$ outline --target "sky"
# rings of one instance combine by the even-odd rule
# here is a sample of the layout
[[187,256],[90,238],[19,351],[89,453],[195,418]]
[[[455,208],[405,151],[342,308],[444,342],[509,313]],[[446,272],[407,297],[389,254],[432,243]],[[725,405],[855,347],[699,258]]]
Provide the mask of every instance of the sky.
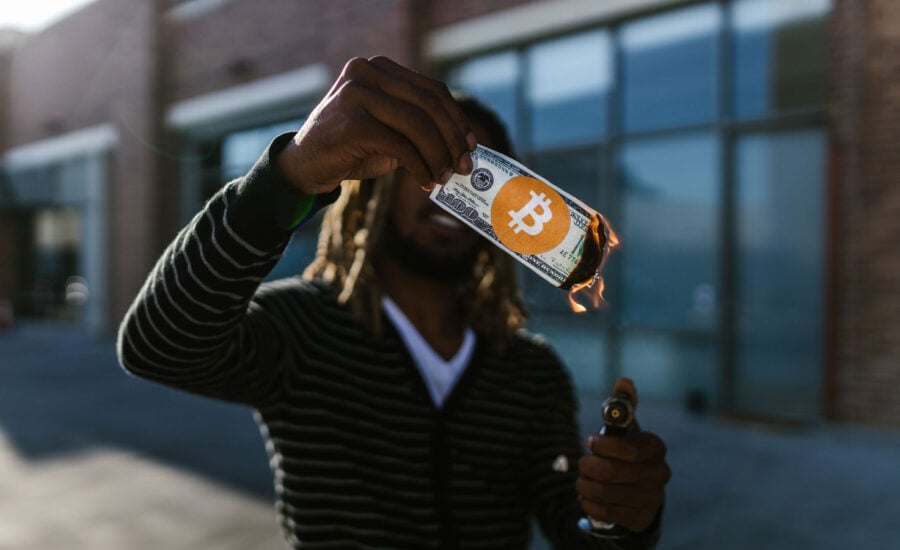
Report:
[[29,32],[36,32],[70,14],[95,0],[0,0],[0,28],[13,28]]

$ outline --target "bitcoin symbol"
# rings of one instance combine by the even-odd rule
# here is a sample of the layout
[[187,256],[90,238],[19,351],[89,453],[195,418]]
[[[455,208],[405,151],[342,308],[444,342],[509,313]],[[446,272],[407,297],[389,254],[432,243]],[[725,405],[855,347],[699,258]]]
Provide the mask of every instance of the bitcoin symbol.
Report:
[[[543,230],[544,224],[548,222],[552,219],[553,215],[550,209],[551,200],[547,198],[543,192],[538,195],[533,191],[529,191],[531,198],[527,204],[518,211],[510,210],[509,213],[512,219],[508,225],[513,228],[515,233],[519,233],[523,231],[528,234],[534,236],[539,234]],[[526,217],[530,217],[533,223],[527,225],[524,221]],[[540,207],[540,214],[536,211]]]
[[501,185],[494,198],[491,207],[491,216],[492,226],[500,242],[511,250],[521,254],[538,254],[548,251],[561,244],[568,233],[571,221],[569,210],[562,196],[552,187],[540,180],[525,175],[513,177]]

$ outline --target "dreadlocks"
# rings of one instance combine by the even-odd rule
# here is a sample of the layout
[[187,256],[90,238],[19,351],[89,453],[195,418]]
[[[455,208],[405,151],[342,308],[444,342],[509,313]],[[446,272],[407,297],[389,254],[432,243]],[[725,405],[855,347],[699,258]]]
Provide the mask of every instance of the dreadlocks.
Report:
[[[344,181],[341,195],[325,214],[319,236],[316,257],[302,275],[307,279],[320,279],[336,289],[339,303],[349,304],[357,318],[375,334],[381,333],[381,290],[372,262],[374,254],[381,242],[394,185],[394,174],[373,179]],[[501,349],[509,343],[515,331],[523,325],[527,314],[518,290],[515,264],[509,256],[493,246],[486,246],[480,253],[471,276],[460,290],[461,303],[467,304],[466,317],[474,330]],[[489,134],[498,151],[511,156],[513,152],[505,128],[495,114],[470,96],[456,93],[454,97],[463,111],[472,121],[481,125]]]

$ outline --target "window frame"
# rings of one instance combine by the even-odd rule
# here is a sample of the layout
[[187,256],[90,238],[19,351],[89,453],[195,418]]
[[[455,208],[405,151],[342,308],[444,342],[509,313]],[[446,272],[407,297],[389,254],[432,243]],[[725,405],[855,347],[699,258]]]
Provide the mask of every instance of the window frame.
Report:
[[[745,135],[789,130],[820,129],[828,140],[827,115],[827,97],[819,105],[779,110],[769,108],[760,116],[738,118],[735,108],[736,94],[734,0],[708,0],[692,2],[680,2],[613,18],[601,23],[594,23],[540,36],[517,44],[506,44],[442,62],[441,74],[448,74],[448,69],[484,55],[505,51],[516,51],[519,67],[515,108],[517,133],[511,136],[523,163],[528,165],[537,155],[593,147],[598,150],[598,161],[601,165],[596,182],[603,212],[614,223],[622,218],[623,206],[622,182],[616,172],[616,158],[627,141],[663,137],[668,135],[702,131],[711,132],[718,141],[718,162],[719,202],[715,207],[719,237],[711,253],[716,256],[718,317],[712,330],[680,329],[638,324],[624,327],[619,308],[601,312],[592,325],[604,332],[606,352],[606,382],[608,386],[623,372],[621,345],[625,330],[669,334],[676,338],[713,338],[717,363],[713,366],[717,377],[715,407],[718,411],[733,411],[735,406],[738,294],[737,290],[738,258],[736,166],[737,142]],[[631,21],[710,3],[719,8],[716,90],[717,107],[713,120],[708,122],[630,132],[624,130],[623,89],[623,48],[621,38],[621,27]],[[608,130],[599,139],[539,149],[530,144],[529,110],[525,88],[528,81],[528,49],[542,42],[593,30],[607,30],[612,45],[613,81],[607,95]],[[622,264],[613,252],[607,271],[611,283],[607,287],[607,295],[613,304],[622,299]],[[558,322],[568,314],[537,310],[532,312],[533,319]],[[822,246],[828,246],[827,172],[821,187],[826,210],[822,214],[826,229]],[[835,7],[831,2],[821,17],[822,24],[827,25]],[[823,297],[823,311],[827,311],[827,298]]]

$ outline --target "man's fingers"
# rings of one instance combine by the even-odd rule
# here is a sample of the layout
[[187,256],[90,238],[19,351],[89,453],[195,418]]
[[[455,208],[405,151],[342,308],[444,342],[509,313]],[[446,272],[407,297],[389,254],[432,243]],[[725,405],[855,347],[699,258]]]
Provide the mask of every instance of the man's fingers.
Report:
[[[444,85],[405,68],[384,57],[376,57],[369,60],[357,58],[347,63],[341,77],[344,82],[357,82],[383,93],[381,99],[398,106],[405,105],[408,111],[417,111],[417,118],[427,119],[427,133],[408,133],[397,124],[404,119],[382,119],[383,122],[390,125],[408,137],[421,151],[423,157],[433,163],[429,155],[438,151],[445,152],[445,166],[441,167],[433,179],[440,182],[440,177],[453,172],[468,173],[473,167],[468,151],[469,146],[466,132],[470,132],[468,121]],[[408,126],[423,125],[421,121]],[[419,142],[427,137],[426,143]],[[441,147],[434,147],[440,141]]]
[[651,461],[642,463],[636,463],[624,462],[587,455],[579,459],[579,471],[581,476],[591,480],[604,483],[627,484],[647,484],[662,487],[671,479],[671,469],[662,458],[655,459]]
[[[363,109],[369,117],[402,137],[399,143],[394,134],[380,132],[372,133],[373,128],[359,129],[359,139],[368,144],[372,148],[382,147],[386,150],[401,144],[411,144],[424,165],[428,167],[427,178],[423,181],[441,181],[449,175],[452,168],[450,154],[432,121],[424,112],[412,105],[374,91],[363,82],[356,80],[350,80],[344,83],[339,93],[339,101],[347,102],[351,108],[355,105]],[[407,167],[416,175],[419,170],[415,164]],[[387,140],[383,145],[376,137]]]
[[610,484],[593,481],[581,476],[576,482],[576,488],[579,495],[583,498],[599,503],[615,505],[632,508],[655,507],[662,505],[664,498],[664,494],[662,488],[656,486],[628,484]]
[[635,384],[630,378],[624,377],[619,377],[615,383],[611,395],[613,396],[617,396],[624,393],[629,396],[632,406],[636,408],[638,403],[638,396]]
[[469,122],[444,85],[383,58],[364,59],[356,58],[348,62],[325,97],[316,107],[296,134],[292,144],[279,154],[279,168],[294,185],[310,193],[328,191],[343,179],[374,177],[399,167],[405,167],[423,186],[435,182],[445,183],[453,172],[468,173],[473,168],[469,152],[476,146]]
[[405,168],[417,181],[428,182],[433,181],[432,171],[421,156],[417,148],[402,135],[394,130],[374,121],[367,133],[367,139],[359,145],[362,149],[360,156],[365,160],[355,167],[352,172],[346,175],[345,179],[365,179],[377,177],[391,172],[401,167]]
[[464,150],[473,151],[477,143],[473,141],[474,135],[470,122],[453,98],[445,83],[428,77],[422,74],[398,64],[389,58],[381,56],[376,56],[369,59],[372,64],[394,76],[399,80],[412,82],[418,89],[429,91],[432,97],[426,101],[438,101],[440,104],[432,103],[433,107],[449,117],[450,121],[456,126],[455,133],[466,141]]
[[432,117],[435,124],[452,154],[453,164],[456,171],[462,173],[469,173],[472,168],[471,158],[468,153],[474,149],[476,144],[475,136],[470,123],[453,98],[445,84],[404,67],[385,57],[377,56],[368,61],[391,77],[377,80],[383,90],[396,96],[421,108]]
[[589,450],[595,455],[627,462],[644,462],[660,456],[665,456],[666,446],[659,436],[650,432],[637,431],[629,434],[625,437],[603,436],[596,434],[590,436],[587,443]]

